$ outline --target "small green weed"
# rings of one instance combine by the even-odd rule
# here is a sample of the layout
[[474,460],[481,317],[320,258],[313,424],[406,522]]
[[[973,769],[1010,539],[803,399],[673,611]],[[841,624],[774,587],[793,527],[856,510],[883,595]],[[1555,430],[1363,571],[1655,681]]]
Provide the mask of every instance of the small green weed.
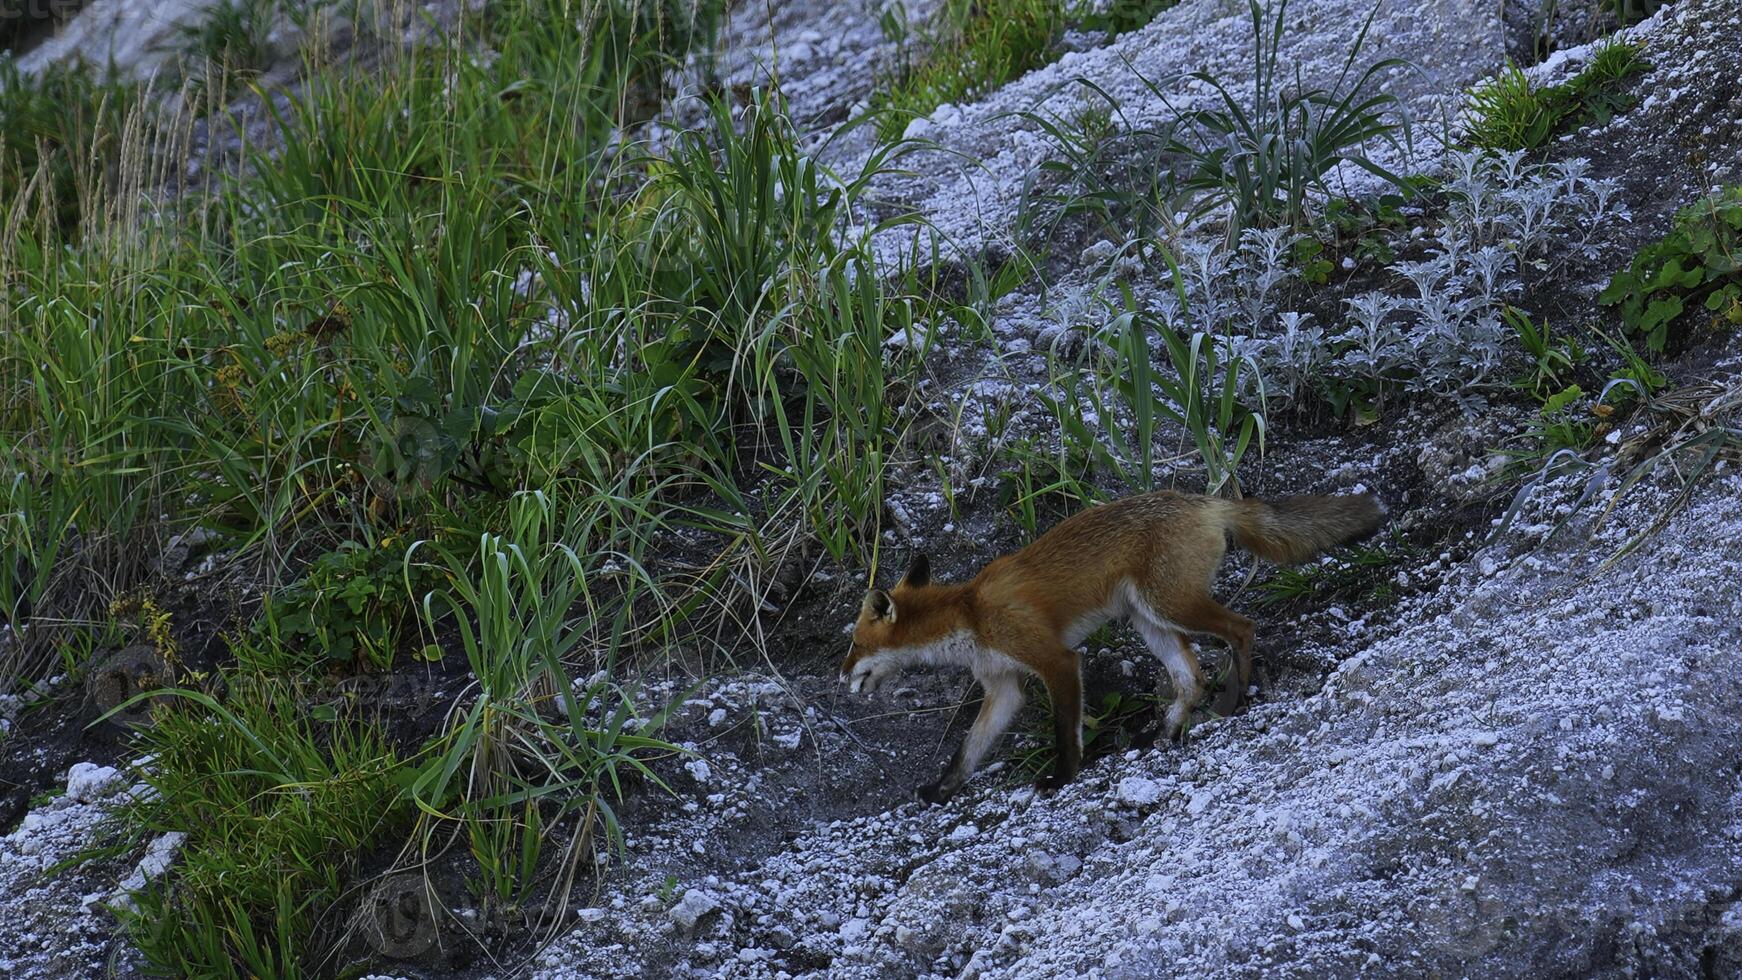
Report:
[[1473,146],[1499,152],[1536,149],[1558,134],[1580,125],[1607,123],[1614,113],[1630,108],[1634,99],[1621,90],[1623,81],[1646,68],[1639,45],[1612,39],[1595,51],[1589,64],[1569,81],[1552,86],[1533,87],[1521,69],[1513,65],[1471,90],[1467,109],[1465,138]]
[[1690,336],[1682,316],[1696,304],[1707,310],[1712,326],[1742,324],[1742,186],[1732,186],[1678,212],[1671,233],[1642,249],[1625,269],[1614,276],[1598,298],[1603,305],[1619,306],[1624,331],[1643,336],[1648,350],[1680,349]]
[[[415,601],[436,579],[420,565],[406,566],[416,575],[413,583],[401,575],[403,552],[392,547],[391,537],[376,547],[349,543],[312,561],[301,579],[268,597],[259,627],[277,642],[265,645],[269,649],[294,654],[302,671],[319,667],[389,669],[415,620]],[[293,668],[282,664],[273,666],[282,671]]]
[[[1221,105],[1184,113],[1157,125],[1138,125],[1125,117],[1114,98],[1092,79],[1075,80],[1100,101],[1071,119],[1037,111],[1018,113],[1048,138],[1054,154],[1028,177],[1017,223],[1025,239],[1049,240],[1058,223],[1073,215],[1090,215],[1112,238],[1145,239],[1172,224],[1175,215],[1231,205],[1230,242],[1246,228],[1284,225],[1308,229],[1312,202],[1335,198],[1323,179],[1334,167],[1347,162],[1383,177],[1405,196],[1415,193],[1415,184],[1374,164],[1363,149],[1372,142],[1407,143],[1412,136],[1395,98],[1380,89],[1383,74],[1406,63],[1392,58],[1356,69],[1377,5],[1349,50],[1337,79],[1328,87],[1310,88],[1288,84],[1277,72],[1287,0],[1271,7],[1254,1],[1248,5],[1254,33],[1251,95],[1236,94],[1237,84],[1203,71],[1189,77],[1213,89]],[[1162,83],[1136,75],[1156,100],[1172,104]]]
[[1562,449],[1582,451],[1590,446],[1594,435],[1595,424],[1590,411],[1580,412],[1576,406],[1585,396],[1584,390],[1574,383],[1546,398],[1540,408],[1538,418],[1532,425],[1532,434],[1540,446],[1539,455],[1550,455]]
[[[1130,748],[1145,729],[1154,729],[1161,703],[1155,694],[1111,691],[1104,696],[1099,706],[1085,706],[1082,722],[1082,741],[1085,760],[1097,758]],[[1054,764],[1056,748],[1050,718],[1043,718],[1020,735],[1025,747],[1015,755],[1005,781],[1009,784],[1027,783],[1050,771]]]
[[203,18],[181,28],[184,54],[202,63],[201,73],[209,78],[215,75],[243,76],[255,74],[269,66],[275,54],[268,39],[280,6],[276,0],[225,0],[208,10]]
[[1107,39],[1146,26],[1160,14],[1176,5],[1179,0],[1110,0],[1098,4],[1088,0],[1081,0],[1078,10],[1072,11],[1072,17],[1078,29],[1103,33]]
[[1599,397],[1599,402],[1622,407],[1639,397],[1648,400],[1668,384],[1667,377],[1651,365],[1621,333],[1611,335],[1593,327],[1594,331],[1621,361],[1621,366],[1610,373],[1609,379]]
[[1104,91],[1084,81],[1089,93],[1104,101],[1089,104],[1068,118],[1042,111],[1026,111],[1016,114],[1037,128],[1051,144],[1051,151],[1026,178],[1017,219],[1020,240],[1040,252],[1050,247],[1062,222],[1081,216],[1093,222],[1100,234],[1112,240],[1140,240],[1152,237],[1184,209],[1185,199],[1174,174],[1173,125],[1137,126],[1124,119]]
[[1554,460],[1580,456],[1593,446],[1599,425],[1604,423],[1614,411],[1613,405],[1598,400],[1588,401],[1585,390],[1575,383],[1544,397],[1522,440],[1521,447],[1500,450],[1510,461],[1499,475],[1500,479],[1516,478],[1527,473],[1543,471]]
[[1502,310],[1502,317],[1511,328],[1531,361],[1530,370],[1513,381],[1514,386],[1543,400],[1549,392],[1564,388],[1568,377],[1587,360],[1586,352],[1573,338],[1554,334],[1546,323],[1539,326],[1522,310],[1509,306]]
[[1599,8],[1612,13],[1621,27],[1631,26],[1654,14],[1661,7],[1667,5],[1667,0],[1600,0]]
[[[1235,215],[1229,231],[1231,242],[1247,227],[1307,226],[1311,200],[1333,197],[1323,179],[1336,166],[1347,162],[1377,175],[1407,195],[1412,190],[1405,180],[1373,163],[1363,149],[1372,142],[1406,143],[1411,134],[1396,97],[1385,92],[1379,83],[1387,71],[1407,65],[1401,59],[1382,59],[1357,70],[1356,65],[1379,7],[1376,3],[1347,53],[1339,76],[1329,87],[1315,88],[1293,85],[1277,71],[1288,3],[1282,0],[1270,8],[1253,0],[1249,3],[1254,32],[1252,91],[1249,98],[1236,97],[1228,82],[1201,70],[1189,76],[1213,89],[1222,105],[1184,114],[1173,149],[1190,162],[1183,188],[1203,194],[1206,203],[1231,202]],[[1141,81],[1165,103],[1167,95],[1149,79]]]
[[996,475],[997,503],[1030,538],[1039,531],[1043,517],[1056,517],[1101,499],[1104,495],[1089,479],[1090,463],[1083,446],[1066,440],[1055,454],[1037,447],[1033,439],[1025,437],[1004,443],[997,453],[1004,466]]
[[1267,606],[1309,600],[1315,604],[1333,600],[1356,601],[1378,605],[1389,604],[1395,597],[1395,583],[1387,570],[1418,554],[1420,550],[1395,533],[1389,540],[1377,543],[1361,544],[1338,550],[1315,563],[1276,569],[1270,577],[1257,584],[1259,606]]
[[1303,281],[1313,285],[1325,285],[1344,259],[1359,265],[1384,266],[1396,261],[1395,243],[1407,236],[1411,222],[1403,209],[1411,199],[1429,191],[1432,182],[1422,177],[1405,177],[1409,193],[1385,193],[1373,199],[1333,198],[1324,205],[1323,212],[1312,221],[1308,235],[1300,238],[1294,247],[1293,262]]

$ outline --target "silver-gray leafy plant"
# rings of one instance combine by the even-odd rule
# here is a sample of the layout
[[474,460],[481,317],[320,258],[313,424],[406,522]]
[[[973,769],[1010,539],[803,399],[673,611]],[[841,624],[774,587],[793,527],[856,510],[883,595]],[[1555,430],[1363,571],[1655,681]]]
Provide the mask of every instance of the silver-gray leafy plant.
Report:
[[[1617,201],[1615,181],[1589,179],[1585,159],[1535,165],[1518,153],[1452,152],[1445,182],[1447,209],[1424,258],[1394,262],[1388,269],[1403,287],[1398,292],[1370,291],[1345,299],[1342,322],[1320,326],[1309,313],[1279,310],[1273,301],[1278,287],[1295,273],[1290,261],[1299,236],[1284,228],[1246,229],[1232,251],[1216,241],[1185,245],[1179,262],[1191,320],[1211,324],[1257,365],[1271,402],[1295,400],[1312,391],[1316,379],[1374,390],[1400,388],[1461,400],[1476,397],[1502,363],[1508,331],[1500,312],[1524,290],[1524,280],[1550,276],[1574,259],[1593,257],[1592,238],[1605,223],[1630,217]],[[1172,304],[1162,300],[1165,320]]]

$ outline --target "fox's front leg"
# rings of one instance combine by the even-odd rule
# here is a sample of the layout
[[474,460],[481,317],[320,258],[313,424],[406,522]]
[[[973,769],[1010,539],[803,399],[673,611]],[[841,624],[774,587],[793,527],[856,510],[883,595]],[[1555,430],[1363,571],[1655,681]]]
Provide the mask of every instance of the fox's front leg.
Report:
[[1013,673],[1000,673],[977,678],[983,690],[983,699],[979,713],[948,767],[937,781],[918,787],[918,797],[928,803],[940,803],[950,798],[965,784],[989,750],[994,746],[1022,706],[1023,695],[1019,676]]
[[1079,771],[1082,757],[1081,725],[1082,703],[1082,685],[1080,668],[1074,651],[1062,650],[1062,660],[1055,660],[1053,666],[1040,672],[1052,702],[1054,717],[1056,761],[1054,775],[1037,780],[1036,787],[1043,791],[1055,789],[1075,779]]

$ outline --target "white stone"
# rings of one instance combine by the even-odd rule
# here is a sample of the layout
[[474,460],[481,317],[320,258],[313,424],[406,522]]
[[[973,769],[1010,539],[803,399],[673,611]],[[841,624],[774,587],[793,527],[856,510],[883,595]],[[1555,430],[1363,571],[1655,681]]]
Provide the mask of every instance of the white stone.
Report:
[[67,797],[79,802],[92,802],[112,794],[122,781],[122,774],[113,767],[96,765],[88,762],[81,762],[73,765],[69,771],[67,783]]
[[719,902],[711,893],[698,889],[687,889],[677,904],[666,912],[673,923],[686,933],[693,932],[697,923],[702,917],[719,908]]
[[1119,801],[1132,806],[1150,806],[1159,801],[1163,793],[1163,788],[1160,783],[1152,779],[1138,776],[1132,776],[1121,779],[1117,787],[1116,794]]

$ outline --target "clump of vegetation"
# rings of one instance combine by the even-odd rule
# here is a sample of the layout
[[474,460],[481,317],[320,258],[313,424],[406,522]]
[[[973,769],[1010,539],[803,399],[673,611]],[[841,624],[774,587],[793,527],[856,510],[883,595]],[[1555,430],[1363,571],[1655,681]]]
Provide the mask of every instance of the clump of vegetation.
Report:
[[1689,335],[1687,312],[1694,307],[1704,308],[1712,325],[1742,325],[1742,185],[1707,197],[1678,212],[1671,233],[1640,250],[1627,268],[1616,274],[1598,298],[1603,305],[1618,306],[1624,330],[1642,336],[1651,352],[1680,346]]
[[1082,30],[1100,32],[1109,38],[1146,26],[1162,12],[1176,5],[1177,0],[1081,0],[1081,10],[1075,14],[1076,26]]
[[[1146,737],[1153,739],[1160,726],[1158,722],[1167,704],[1153,694],[1110,691],[1103,696],[1099,706],[1086,705],[1082,715],[1082,745],[1084,760],[1093,760],[1132,748]],[[1041,720],[1019,734],[1025,747],[1015,755],[1004,781],[1009,786],[1029,785],[1056,765],[1056,743],[1050,722]]]
[[908,22],[904,5],[897,3],[887,7],[880,21],[885,37],[900,48],[906,58],[874,92],[871,105],[884,112],[877,123],[880,137],[887,141],[901,137],[913,119],[925,116],[941,106],[969,101],[1057,58],[1060,41],[1066,29],[1098,32],[1109,38],[1144,26],[1178,0],[945,0],[923,26]]
[[77,231],[84,213],[113,194],[123,127],[140,104],[138,89],[130,83],[110,77],[82,63],[50,66],[33,75],[21,72],[8,54],[0,54],[0,203],[24,201],[53,202],[40,216],[52,222],[59,233],[70,236]]
[[885,112],[878,124],[880,136],[887,141],[901,137],[912,119],[928,114],[942,105],[958,103],[995,88],[1051,60],[1055,45],[1068,21],[1066,7],[1060,0],[945,0],[918,38],[908,38],[909,24],[900,17],[886,15],[883,21],[886,36],[905,47],[917,41],[920,56],[901,67],[873,96],[873,107]]
[[[1242,369],[1248,364],[1225,340],[1205,331],[1187,333],[1177,325],[1185,320],[1186,310],[1174,321],[1159,320],[1128,305],[1126,311],[1111,319],[1092,351],[1104,351],[1104,357],[1089,354],[1083,371],[1060,374],[1061,397],[1041,396],[1062,424],[1067,442],[1081,447],[1085,458],[1101,464],[1133,492],[1156,489],[1161,424],[1172,423],[1185,431],[1206,474],[1204,492],[1238,494],[1237,472],[1247,450],[1255,446],[1262,450],[1265,425],[1261,384],[1255,410],[1240,399]],[[1130,418],[1129,435],[1121,425],[1089,425],[1088,419]],[[1159,346],[1164,355],[1155,371],[1152,346]]]
[[1292,262],[1302,280],[1311,285],[1325,285],[1344,260],[1359,266],[1388,266],[1397,260],[1396,245],[1409,234],[1410,220],[1404,209],[1413,201],[1431,190],[1433,182],[1421,177],[1405,178],[1411,193],[1387,193],[1370,200],[1340,197],[1329,200],[1311,222],[1307,233],[1296,241]]
[[276,0],[225,0],[206,11],[205,17],[181,27],[184,55],[203,62],[202,73],[206,76],[252,76],[270,66],[275,53],[269,39],[280,8]]
[[126,817],[136,834],[187,833],[172,873],[156,879],[118,911],[138,949],[153,969],[177,976],[288,976],[317,971],[346,924],[330,914],[351,882],[362,852],[406,828],[412,811],[400,787],[402,761],[372,726],[350,715],[317,722],[299,702],[298,689],[270,676],[238,673],[227,677],[229,691],[223,703],[199,692],[180,692],[179,703],[155,710],[155,724],[141,735],[143,750],[153,756],[143,778],[152,791],[134,802]]
[[1387,604],[1395,598],[1397,583],[1390,569],[1421,551],[1396,534],[1390,540],[1377,543],[1355,545],[1338,551],[1312,564],[1276,568],[1270,577],[1257,584],[1260,604],[1265,606],[1311,599],[1315,606],[1334,600],[1360,600],[1380,605]]
[[1661,7],[1667,5],[1668,0],[1600,0],[1599,8],[1614,14],[1620,27],[1627,27],[1637,23],[1652,15]]
[[1539,325],[1524,311],[1508,306],[1502,312],[1502,317],[1512,329],[1516,340],[1529,359],[1529,369],[1514,380],[1514,386],[1540,399],[1565,386],[1570,375],[1584,364],[1587,354],[1574,338],[1556,334],[1547,323]]
[[[1350,48],[1337,79],[1328,88],[1291,85],[1278,71],[1278,55],[1285,26],[1287,0],[1268,8],[1255,0],[1249,0],[1254,32],[1252,92],[1249,99],[1237,97],[1222,79],[1203,71],[1190,76],[1214,88],[1222,106],[1184,114],[1173,149],[1189,161],[1183,188],[1203,194],[1205,203],[1233,205],[1230,240],[1246,228],[1307,226],[1309,202],[1332,196],[1323,178],[1339,164],[1350,163],[1385,179],[1407,195],[1411,189],[1403,179],[1372,162],[1364,148],[1377,141],[1398,145],[1411,135],[1397,99],[1377,84],[1386,71],[1406,66],[1402,59],[1384,59],[1356,68],[1379,4],[1375,4]],[[1165,98],[1153,82],[1144,81],[1156,95]]]
[[478,867],[471,883],[491,928],[497,928],[529,907],[547,836],[565,822],[572,824],[559,876],[572,884],[577,863],[593,854],[597,827],[621,845],[613,807],[630,772],[662,786],[641,758],[647,752],[676,753],[677,748],[651,737],[663,719],[636,717],[630,698],[609,682],[575,683],[569,672],[583,641],[595,637],[601,610],[587,583],[588,525],[577,519],[558,525],[553,501],[539,492],[518,493],[507,505],[507,531],[481,535],[475,550],[433,540],[426,545],[449,582],[423,599],[422,612],[432,631],[451,621],[457,628],[478,692],[468,705],[456,706],[450,729],[430,746],[431,756],[408,785],[420,813],[419,833],[425,853],[440,852],[451,836],[462,836]]
[[[1246,228],[1310,227],[1313,202],[1334,198],[1324,177],[1345,162],[1387,179],[1403,197],[1415,194],[1415,184],[1373,163],[1365,148],[1379,142],[1406,147],[1412,134],[1397,99],[1379,87],[1384,74],[1405,64],[1396,58],[1358,65],[1378,5],[1373,8],[1348,52],[1338,76],[1328,87],[1294,85],[1278,71],[1287,2],[1270,8],[1253,0],[1249,8],[1254,30],[1252,87],[1249,94],[1207,71],[1190,75],[1215,92],[1218,106],[1180,113],[1175,120],[1156,126],[1129,126],[1113,104],[1069,120],[1034,112],[1021,113],[1052,141],[1057,158],[1042,164],[1035,177],[1052,177],[1052,187],[1032,178],[1025,189],[1020,225],[1026,233],[1046,222],[1045,240],[1060,221],[1075,215],[1088,215],[1116,238],[1145,238],[1171,223],[1177,211],[1204,213],[1220,206],[1230,208],[1229,241],[1236,241]],[[1170,102],[1159,82],[1138,79],[1163,104]],[[1077,80],[1103,100],[1106,93],[1088,80]]]
[[1614,114],[1630,108],[1634,100],[1622,88],[1626,79],[1646,69],[1639,44],[1611,38],[1597,49],[1586,67],[1565,83],[1534,87],[1521,69],[1513,65],[1470,91],[1464,137],[1471,146],[1493,151],[1529,150],[1538,148],[1557,135],[1580,125],[1605,125]]
[[1101,328],[1074,321],[1087,340],[1074,357],[1052,356],[1050,386],[1037,397],[1059,433],[1056,446],[1047,447],[1031,439],[1003,439],[1008,417],[986,417],[989,448],[1002,465],[997,482],[999,504],[1030,534],[1039,528],[1043,513],[1101,500],[1113,495],[1177,486],[1177,465],[1191,459],[1190,470],[1204,473],[1201,484],[1194,476],[1189,490],[1238,496],[1240,466],[1250,450],[1263,451],[1266,427],[1262,382],[1256,383],[1257,398],[1243,399],[1254,364],[1224,337],[1188,327],[1185,316],[1161,316],[1139,309],[1129,292],[1122,290],[1115,301],[1094,292],[1081,299],[1083,319],[1105,319]]
[[434,582],[421,566],[406,566],[402,575],[403,550],[394,548],[391,536],[375,547],[350,542],[311,561],[300,579],[268,597],[259,628],[272,638],[271,649],[295,656],[294,662],[273,665],[279,673],[313,672],[320,668],[389,670],[406,641],[412,620],[412,602]]
[[[319,75],[271,100],[272,149],[245,148],[235,179],[178,198],[175,209],[146,215],[103,176],[110,161],[49,147],[68,179],[13,156],[0,200],[0,388],[0,595],[7,623],[53,654],[24,656],[10,643],[0,675],[20,686],[78,668],[95,643],[82,632],[114,596],[155,580],[160,542],[197,530],[232,573],[269,597],[261,620],[226,623],[228,694],[184,694],[178,715],[152,737],[188,743],[164,774],[161,805],[127,817],[137,831],[189,833],[189,884],[175,871],[127,924],[175,974],[320,972],[324,923],[310,919],[369,847],[410,844],[450,856],[497,925],[563,909],[580,860],[611,837],[618,790],[648,751],[656,719],[640,714],[614,677],[621,660],[685,645],[725,657],[762,639],[737,619],[792,550],[815,547],[844,561],[871,561],[881,540],[883,479],[899,455],[917,359],[885,342],[906,337],[914,354],[949,323],[971,321],[976,285],[946,293],[926,254],[888,262],[869,249],[861,197],[900,147],[885,148],[862,170],[837,175],[803,149],[778,97],[758,92],[718,102],[707,124],[656,151],[620,137],[669,67],[708,35],[707,5],[520,0],[495,4],[439,46],[384,50],[368,74]],[[260,683],[307,684],[403,667],[412,647],[476,679],[428,741],[387,752],[380,722],[347,715],[344,732],[291,725],[298,694],[249,703],[242,688]],[[236,847],[228,871],[251,890],[235,902],[203,876],[238,826],[214,823],[211,779],[232,767],[272,776],[238,784],[290,856]],[[83,103],[8,85],[0,104],[47,127]],[[321,802],[314,812],[284,816],[298,780]],[[412,809],[412,822],[332,823]],[[145,127],[137,105],[119,129]]]
[[[1270,306],[1255,300],[1295,270],[1278,267],[1289,250],[1252,231],[1237,257],[1209,254],[1195,262],[1190,287],[1239,334],[1252,337],[1248,349],[1259,365],[1272,399],[1293,400],[1313,391],[1339,414],[1351,408],[1376,408],[1389,391],[1420,390],[1459,400],[1472,397],[1503,363],[1511,332],[1503,316],[1525,264],[1552,269],[1545,251],[1554,232],[1572,232],[1580,237],[1564,244],[1552,258],[1557,263],[1586,254],[1593,230],[1619,214],[1612,182],[1584,178],[1584,160],[1547,165],[1526,164],[1520,151],[1506,156],[1469,152],[1452,154],[1453,174],[1441,187],[1448,208],[1436,245],[1420,260],[1393,262],[1388,268],[1404,286],[1400,293],[1376,289],[1345,299],[1341,324],[1320,325],[1311,314],[1300,312],[1253,314]],[[1231,268],[1237,272],[1231,289],[1222,273]],[[1253,282],[1271,283],[1255,292]]]

